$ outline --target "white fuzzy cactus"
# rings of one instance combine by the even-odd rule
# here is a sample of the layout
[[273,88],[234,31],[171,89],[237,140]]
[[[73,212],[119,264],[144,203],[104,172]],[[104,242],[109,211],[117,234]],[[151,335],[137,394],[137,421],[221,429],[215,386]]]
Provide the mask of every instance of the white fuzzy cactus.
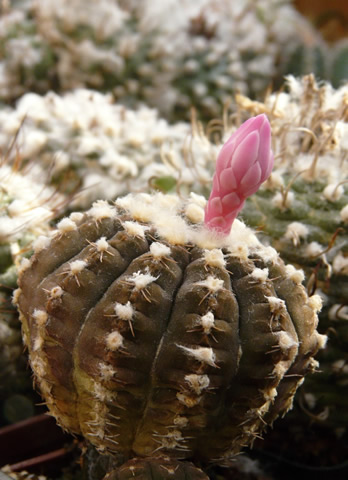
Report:
[[44,94],[48,89],[68,90],[79,87],[88,87],[112,92],[117,99],[130,105],[143,101],[167,114],[180,113],[186,115],[192,104],[211,116],[219,114],[222,103],[236,91],[251,95],[262,94],[274,78],[280,76],[291,52],[309,36],[314,43],[316,35],[302,16],[287,2],[276,0],[255,2],[251,0],[238,2],[206,0],[195,1],[147,0],[139,3],[108,0],[66,0],[58,2],[51,0],[23,0],[10,6],[0,20],[0,38],[3,43],[3,59],[0,63],[0,97],[4,100],[11,100],[31,89]]

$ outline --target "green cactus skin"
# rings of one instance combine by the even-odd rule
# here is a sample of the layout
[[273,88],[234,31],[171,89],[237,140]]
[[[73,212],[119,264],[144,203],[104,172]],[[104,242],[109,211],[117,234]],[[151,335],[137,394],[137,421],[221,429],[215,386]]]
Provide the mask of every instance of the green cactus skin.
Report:
[[300,77],[310,74],[314,74],[317,79],[329,81],[336,89],[342,86],[348,79],[348,69],[347,65],[348,51],[348,43],[346,38],[330,46],[322,41],[317,41],[315,45],[307,46],[304,44],[297,47],[291,55],[285,69],[285,73]]
[[331,60],[330,66],[331,72],[331,79],[332,85],[338,88],[348,80],[348,64],[347,60],[348,56],[348,40],[345,38],[335,44],[332,48],[332,56],[330,56]]
[[267,424],[291,408],[293,396],[304,375],[318,367],[313,355],[325,344],[325,338],[316,332],[319,296],[308,297],[301,283],[303,276],[291,266],[286,267],[271,247],[263,247],[252,232],[236,219],[230,237],[219,237],[202,226],[205,198],[194,195],[185,203],[176,196],[138,194],[118,199],[115,206],[99,201],[85,214],[75,213],[60,222],[56,236],[38,241],[35,255],[23,263],[14,299],[20,311],[24,337],[37,383],[51,413],[63,428],[82,435],[102,452],[114,453],[125,458],[158,456],[224,464],[262,432]]

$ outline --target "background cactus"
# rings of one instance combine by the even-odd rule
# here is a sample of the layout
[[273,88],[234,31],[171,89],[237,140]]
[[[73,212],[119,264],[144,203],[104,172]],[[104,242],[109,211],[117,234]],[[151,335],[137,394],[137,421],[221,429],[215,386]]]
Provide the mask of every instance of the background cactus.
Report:
[[223,101],[237,90],[245,94],[261,96],[274,78],[280,78],[291,52],[304,42],[317,42],[317,35],[309,23],[292,7],[291,3],[278,0],[256,2],[247,0],[238,3],[226,1],[200,0],[193,3],[186,0],[131,2],[104,0],[98,2],[77,0],[57,2],[49,0],[23,0],[14,2],[4,11],[0,23],[0,40],[2,59],[0,70],[0,96],[6,103],[29,91],[45,93],[49,90],[64,91],[82,87],[112,92],[117,100],[131,106],[144,102],[159,109],[166,116],[187,116],[190,106],[194,105],[209,116],[218,115]]
[[348,68],[347,64],[348,52],[348,40],[344,38],[331,46],[320,39],[313,44],[308,45],[304,44],[300,45],[294,50],[290,56],[284,72],[300,77],[312,73],[318,78],[328,80],[334,87],[338,88],[348,80]]
[[[306,284],[309,292],[315,291],[323,297],[324,305],[319,315],[319,330],[329,334],[327,349],[319,355],[321,372],[304,386],[299,397],[301,407],[292,412],[285,422],[297,426],[296,434],[299,442],[306,438],[308,425],[314,423],[320,427],[328,429],[326,435],[333,436],[331,441],[339,444],[337,462],[346,455],[347,424],[346,405],[348,400],[347,391],[347,355],[348,341],[346,324],[348,291],[347,248],[348,244],[347,213],[348,195],[347,182],[347,85],[335,91],[328,85],[318,85],[310,75],[299,82],[290,77],[288,83],[289,93],[271,97],[263,105],[264,111],[270,113],[275,145],[275,169],[269,181],[248,201],[242,215],[247,224],[259,227],[263,241],[272,245],[280,251],[283,258],[302,268],[306,273]],[[240,98],[241,109],[247,108],[249,112],[258,111],[261,106]]]
[[21,165],[21,158],[17,155],[13,163],[9,159],[3,158],[0,163],[0,323],[0,424],[21,420],[32,415],[34,411],[34,402],[38,400],[32,389],[31,375],[22,343],[18,314],[11,302],[13,290],[16,286],[17,274],[17,267],[21,258],[30,254],[30,243],[38,236],[43,233],[48,234],[50,230],[49,221],[56,216],[66,201],[63,196],[59,194],[45,183],[46,175],[39,165]]
[[293,396],[304,374],[317,368],[312,356],[324,343],[324,338],[316,332],[317,312],[321,305],[318,295],[308,298],[301,284],[302,274],[281,262],[273,248],[262,246],[251,231],[236,219],[230,236],[222,237],[202,226],[204,198],[196,195],[184,203],[176,196],[138,194],[117,199],[115,207],[99,201],[85,214],[75,213],[60,222],[56,236],[36,243],[36,252],[30,261],[23,264],[15,299],[21,313],[24,336],[37,382],[51,412],[65,429],[82,434],[102,451],[115,453],[126,459],[134,455],[146,457],[168,455],[174,458],[191,458],[226,463],[279,415],[291,407]]
[[[0,119],[2,126],[0,136],[0,148],[6,150],[17,133],[16,149],[9,153],[9,159],[15,161],[18,150],[23,161],[44,169],[51,173],[50,184],[63,193],[79,189],[81,193],[73,199],[74,208],[88,208],[94,200],[101,198],[112,199],[119,195],[123,195],[131,191],[145,191],[159,179],[163,188],[173,187],[180,179],[181,190],[191,191],[197,182],[209,183],[215,163],[217,148],[199,134],[192,136],[190,124],[185,123],[169,124],[165,119],[161,118],[156,110],[145,107],[135,111],[127,109],[114,103],[111,96],[88,90],[78,90],[61,96],[52,93],[42,96],[30,93],[23,96],[19,101],[15,109],[8,107],[0,110]],[[192,158],[195,151],[199,152],[193,165]],[[211,164],[211,169],[207,170],[206,164]]]

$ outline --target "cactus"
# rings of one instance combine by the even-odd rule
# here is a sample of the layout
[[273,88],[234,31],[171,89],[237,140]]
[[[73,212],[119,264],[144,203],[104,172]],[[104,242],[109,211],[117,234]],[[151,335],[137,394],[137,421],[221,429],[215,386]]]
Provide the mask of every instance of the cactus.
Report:
[[340,40],[331,46],[319,39],[314,44],[308,45],[304,44],[299,46],[294,50],[289,58],[288,63],[285,69],[285,73],[297,76],[302,76],[310,74],[314,74],[319,80],[328,80],[334,87],[338,88],[348,80],[348,69],[347,65],[348,51],[348,44],[347,39]]
[[[308,297],[301,283],[304,274],[290,265],[286,267],[272,247],[264,247],[242,222],[235,220],[229,230],[236,213],[236,202],[229,202],[233,194],[242,198],[254,192],[270,173],[274,156],[270,151],[270,127],[263,114],[246,123],[226,144],[218,159],[213,191],[209,201],[194,193],[184,201],[175,195],[153,194],[133,194],[117,199],[114,206],[99,200],[85,213],[74,213],[58,222],[56,236],[38,239],[33,257],[23,261],[14,300],[19,309],[23,328],[23,335],[37,383],[51,413],[64,429],[82,435],[102,452],[111,452],[125,462],[133,457],[159,458],[159,465],[164,465],[163,457],[226,464],[280,415],[291,409],[294,394],[304,375],[318,367],[313,355],[325,344],[325,337],[316,332],[317,312],[322,305],[317,295]],[[232,190],[225,189],[228,174]],[[121,478],[114,472],[104,478]],[[196,470],[191,478],[200,478]]]
[[[129,192],[146,190],[159,179],[167,178],[167,182],[160,180],[164,189],[168,183],[180,181],[181,189],[192,190],[198,182],[209,183],[212,173],[205,168],[208,163],[214,168],[217,148],[198,135],[191,139],[191,126],[185,122],[171,125],[154,110],[147,107],[132,111],[114,103],[111,96],[88,90],[78,90],[61,96],[51,92],[44,96],[31,93],[25,95],[19,100],[15,109],[8,107],[0,110],[0,121],[3,126],[0,138],[0,148],[5,150],[17,133],[15,145],[23,161],[51,172],[50,184],[64,194],[79,189],[79,195],[72,200],[73,209],[89,208],[92,202],[100,198],[111,199]],[[192,169],[191,156],[196,149],[199,153],[199,160]],[[13,148],[8,157],[15,163],[16,152]]]
[[342,436],[347,434],[347,358],[348,341],[346,324],[347,318],[348,278],[347,263],[348,246],[347,215],[348,194],[347,185],[347,145],[345,139],[347,135],[347,84],[336,91],[328,84],[318,85],[312,75],[299,80],[288,77],[288,93],[275,94],[268,98],[264,104],[253,103],[242,97],[237,98],[239,108],[252,114],[261,110],[269,114],[272,126],[275,154],[275,168],[270,178],[254,196],[247,200],[242,216],[246,223],[260,229],[259,237],[264,243],[274,246],[285,260],[305,270],[308,291],[320,293],[324,304],[319,316],[319,330],[329,334],[328,347],[318,355],[320,362],[320,374],[310,378],[301,391],[301,411],[294,412],[285,420],[303,426],[303,435],[305,439],[305,418],[326,428],[334,435],[339,431]]
[[194,105],[210,117],[219,114],[221,103],[236,90],[251,95],[262,95],[273,78],[281,76],[288,58],[296,47],[309,37],[315,39],[316,35],[309,23],[287,2],[276,0],[257,2],[246,0],[237,5],[228,1],[201,0],[196,2],[180,2],[147,0],[142,3],[107,0],[97,2],[78,0],[56,2],[52,0],[24,0],[16,2],[4,12],[0,21],[0,46],[3,58],[0,70],[0,96],[3,101],[11,101],[28,91],[44,93],[50,90],[65,91],[83,87],[112,92],[117,100],[133,107],[140,102],[154,106],[167,115],[187,115],[190,106]]
[[50,229],[49,222],[58,212],[60,208],[65,202],[64,197],[45,184],[46,175],[38,165],[23,165],[18,154],[13,164],[7,158],[3,158],[0,162],[0,314],[0,422],[10,423],[21,420],[32,415],[34,411],[34,401],[38,401],[33,393],[31,385],[30,371],[27,365],[27,357],[23,351],[18,313],[11,304],[12,291],[16,287],[17,269],[16,265],[22,257],[30,254],[30,242],[42,233],[49,234]]
[[105,480],[126,480],[137,476],[144,479],[153,480],[171,480],[174,474],[177,480],[208,480],[208,476],[203,471],[192,464],[187,462],[179,462],[169,458],[159,458],[141,459],[137,458],[129,461],[119,468],[111,472],[105,476]]
[[[184,205],[176,197],[157,195],[153,197],[140,194],[116,200],[120,213],[105,203],[95,203],[91,211],[62,221],[57,234],[50,242],[41,242],[30,262],[25,262],[16,295],[22,318],[25,342],[29,349],[32,367],[50,411],[64,428],[83,435],[101,450],[131,455],[171,454],[180,458],[193,457],[222,461],[239,451],[241,445],[251,442],[268,421],[290,408],[293,393],[304,373],[316,366],[312,356],[321,340],[315,332],[317,297],[308,300],[300,283],[302,276],[282,264],[272,248],[263,248],[254,235],[238,221],[224,245],[212,235],[188,225],[202,214],[203,196]],[[178,215],[182,209],[190,216],[186,221]],[[255,319],[249,324],[246,320],[253,310]],[[309,325],[303,331],[303,317]]]

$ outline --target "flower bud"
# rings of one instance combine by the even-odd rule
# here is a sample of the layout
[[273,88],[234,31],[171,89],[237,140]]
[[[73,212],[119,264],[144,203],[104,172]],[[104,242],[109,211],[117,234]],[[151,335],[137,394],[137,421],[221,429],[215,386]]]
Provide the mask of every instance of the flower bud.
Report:
[[246,198],[256,192],[270,174],[273,166],[273,154],[271,148],[271,131],[269,122],[265,114],[261,114],[246,121],[241,126],[229,139],[223,146],[218,157],[216,165],[216,171],[213,178],[213,187],[205,211],[205,223],[207,227],[225,234],[229,234],[233,222],[243,207]]

